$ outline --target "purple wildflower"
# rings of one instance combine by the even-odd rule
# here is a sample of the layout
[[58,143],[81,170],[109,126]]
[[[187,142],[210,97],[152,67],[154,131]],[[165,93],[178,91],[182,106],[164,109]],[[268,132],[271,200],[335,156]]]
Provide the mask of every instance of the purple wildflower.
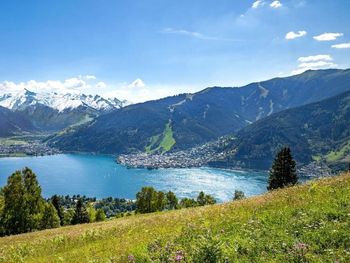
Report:
[[134,263],[135,261],[136,263],[135,258],[133,255],[129,255],[128,257],[128,261]]
[[175,261],[178,262],[182,261],[183,260],[183,256],[181,255],[176,255],[175,257]]

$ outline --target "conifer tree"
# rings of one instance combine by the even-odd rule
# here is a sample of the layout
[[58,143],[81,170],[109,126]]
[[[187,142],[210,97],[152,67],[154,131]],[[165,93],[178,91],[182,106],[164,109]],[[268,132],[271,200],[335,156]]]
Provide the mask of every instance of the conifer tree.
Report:
[[234,201],[244,199],[245,197],[245,196],[244,192],[239,190],[235,190],[233,199]]
[[58,215],[57,211],[53,204],[50,202],[46,202],[48,203],[45,203],[43,212],[41,220],[41,229],[47,229],[56,228],[60,226],[60,219]]
[[271,169],[270,170],[267,190],[271,190],[281,188],[291,185],[295,185],[298,181],[296,170],[296,164],[291,154],[291,150],[287,147],[285,147],[279,151],[275,158]]
[[55,195],[53,197],[52,195],[51,201],[52,205],[53,205],[57,212],[57,214],[60,220],[60,225],[63,226],[64,222],[64,213],[63,208],[61,204],[61,198],[59,196]]
[[82,199],[79,198],[77,202],[73,218],[72,219],[72,224],[76,224],[89,223],[89,215],[86,209],[86,208],[83,203]]
[[169,193],[168,191],[166,195],[167,203],[167,209],[171,210],[172,209],[176,209],[178,206],[178,199],[175,194],[171,191],[169,191]]
[[201,191],[198,196],[197,198],[197,202],[199,206],[209,205],[211,204],[215,204],[216,202],[216,200],[211,195],[207,195],[202,191]]

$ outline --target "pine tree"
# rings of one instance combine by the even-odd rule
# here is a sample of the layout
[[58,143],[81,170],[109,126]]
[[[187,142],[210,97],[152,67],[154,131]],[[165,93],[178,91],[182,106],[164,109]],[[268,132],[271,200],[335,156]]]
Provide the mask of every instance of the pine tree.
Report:
[[60,225],[63,226],[64,222],[64,213],[63,208],[61,204],[61,198],[59,196],[55,195],[53,197],[52,195],[51,202],[52,204],[55,208],[57,212],[57,214],[60,220]]
[[198,196],[197,198],[197,202],[199,206],[201,206],[215,204],[216,202],[215,198],[210,195],[206,195],[203,191],[201,191]]
[[197,202],[199,206],[204,206],[205,204],[205,195],[203,191],[201,191],[198,196],[197,198]]
[[178,199],[175,194],[171,191],[169,191],[169,193],[168,191],[166,195],[167,203],[167,209],[171,210],[172,209],[176,209],[178,206]]
[[167,202],[166,197],[164,193],[165,192],[159,191],[157,194],[156,205],[156,209],[159,211],[163,211],[165,208]]
[[72,219],[72,224],[76,224],[89,223],[89,215],[83,203],[82,199],[79,198],[77,202],[73,218]]
[[245,196],[244,192],[239,190],[235,190],[233,199],[234,201],[244,199],[245,197]]
[[291,185],[295,185],[298,181],[296,170],[296,164],[292,157],[290,149],[287,146],[279,151],[275,158],[271,169],[270,170],[267,190],[271,190],[281,188]]
[[47,229],[56,228],[60,226],[60,219],[58,215],[57,211],[53,204],[50,202],[46,203],[45,202],[44,209],[41,220],[41,229]]

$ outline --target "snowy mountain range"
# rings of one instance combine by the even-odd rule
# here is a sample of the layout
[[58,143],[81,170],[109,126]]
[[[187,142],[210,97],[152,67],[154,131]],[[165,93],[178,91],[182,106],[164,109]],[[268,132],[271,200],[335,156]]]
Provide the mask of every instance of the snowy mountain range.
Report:
[[29,120],[35,131],[42,132],[54,132],[73,126],[81,125],[83,123],[89,122],[98,116],[130,104],[126,101],[121,101],[116,98],[108,99],[102,97],[98,95],[90,95],[70,93],[64,94],[59,94],[54,92],[48,93],[39,93],[33,92],[27,89],[15,92],[0,92],[0,106],[9,110],[24,119]]
[[109,111],[120,108],[128,104],[130,104],[125,101],[121,101],[116,98],[110,99],[106,99],[98,95],[73,94],[71,93],[64,94],[52,93],[36,93],[25,89],[21,91],[16,93],[12,93],[0,94],[0,106],[7,108],[14,111],[22,111],[30,107],[39,105],[46,106],[53,109],[57,110],[59,112],[76,109],[80,107],[84,107],[92,109],[99,111]]

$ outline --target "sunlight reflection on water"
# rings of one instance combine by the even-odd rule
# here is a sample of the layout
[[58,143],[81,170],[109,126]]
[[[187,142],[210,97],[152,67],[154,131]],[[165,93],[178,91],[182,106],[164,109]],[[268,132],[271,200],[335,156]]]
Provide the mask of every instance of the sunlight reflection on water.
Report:
[[99,198],[111,196],[134,199],[137,192],[142,186],[152,186],[159,190],[175,192],[180,197],[196,197],[200,191],[213,195],[219,201],[226,201],[232,199],[235,190],[241,190],[248,196],[260,194],[266,191],[267,177],[267,172],[239,171],[210,168],[170,169],[146,170],[148,169],[129,169],[115,163],[113,158],[109,156],[97,155],[71,154],[61,154],[52,156],[17,158],[0,158],[0,186],[5,184],[8,176],[14,171],[22,168],[26,166],[32,168],[37,175],[43,191],[43,195],[48,197],[54,194],[59,194],[63,195],[70,194],[82,194]]

